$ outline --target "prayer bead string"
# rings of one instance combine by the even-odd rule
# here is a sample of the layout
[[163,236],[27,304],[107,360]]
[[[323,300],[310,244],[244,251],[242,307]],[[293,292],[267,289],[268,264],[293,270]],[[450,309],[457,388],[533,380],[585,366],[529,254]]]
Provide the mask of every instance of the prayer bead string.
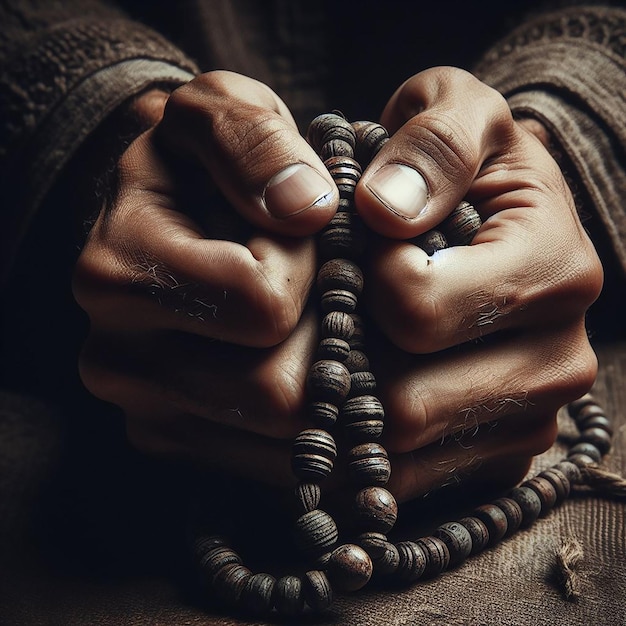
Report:
[[[316,283],[322,315],[318,353],[307,377],[308,413],[311,425],[295,438],[292,449],[292,469],[299,482],[295,490],[298,515],[294,525],[294,543],[311,566],[303,575],[274,576],[264,572],[252,573],[222,535],[208,533],[197,536],[193,546],[194,564],[207,594],[225,606],[248,615],[294,617],[305,611],[322,611],[331,606],[335,592],[351,592],[363,588],[373,576],[407,585],[439,574],[530,525],[565,500],[574,486],[584,483],[585,470],[596,465],[611,447],[612,423],[589,393],[567,407],[580,432],[565,459],[508,491],[506,495],[474,509],[469,516],[438,526],[432,534],[413,541],[392,542],[387,538],[396,521],[398,508],[394,497],[385,487],[392,471],[388,455],[380,441],[385,420],[384,407],[376,396],[376,381],[366,356],[363,322],[357,311],[364,281],[358,262],[365,249],[366,231],[354,207],[354,192],[362,171],[389,138],[385,128],[372,122],[350,123],[337,113],[320,115],[311,124],[306,138],[323,160],[340,193],[339,210],[318,238],[320,266]],[[331,432],[339,425],[348,444],[347,460],[348,476],[355,490],[353,510],[359,533],[354,543],[341,543],[339,530],[332,516],[321,508],[322,485],[331,473],[337,456],[337,445]],[[462,202],[438,228],[412,240],[430,256],[444,247],[470,244],[481,223],[479,215],[468,202]]]

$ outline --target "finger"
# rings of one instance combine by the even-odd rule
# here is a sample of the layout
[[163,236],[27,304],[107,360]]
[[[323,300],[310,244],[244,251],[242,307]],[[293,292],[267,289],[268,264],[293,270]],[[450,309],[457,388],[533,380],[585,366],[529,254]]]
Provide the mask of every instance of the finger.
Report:
[[156,130],[157,141],[177,154],[194,160],[203,166],[234,207],[250,222],[272,232],[296,236],[306,235],[317,231],[333,216],[338,204],[338,192],[324,165],[300,134],[290,113],[275,93],[262,83],[231,72],[217,71],[202,75],[174,92],[167,103],[163,120]]
[[382,122],[393,135],[365,171],[356,189],[356,203],[360,213],[371,228],[384,236],[399,238],[413,237],[439,224],[464,197],[483,163],[506,145],[515,127],[509,108],[502,96],[466,72],[453,68],[432,68],[412,77],[395,93],[383,113]]
[[501,337],[497,344],[479,343],[433,355],[417,357],[394,351],[377,352],[372,362],[378,363],[385,377],[378,375],[381,399],[386,409],[385,442],[391,452],[409,452],[458,433],[470,431],[494,420],[525,423],[529,420],[554,416],[561,406],[586,392],[592,386],[597,370],[597,359],[587,340],[583,322],[578,321],[557,332],[553,328],[540,332],[517,333]]

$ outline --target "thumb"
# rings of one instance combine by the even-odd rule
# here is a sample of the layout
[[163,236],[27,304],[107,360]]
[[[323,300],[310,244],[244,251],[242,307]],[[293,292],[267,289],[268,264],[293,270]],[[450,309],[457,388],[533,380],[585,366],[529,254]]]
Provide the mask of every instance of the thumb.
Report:
[[322,228],[335,213],[339,200],[337,188],[320,159],[302,136],[286,106],[270,88],[257,81],[231,72],[215,71],[200,76],[173,92],[166,106],[164,117],[155,134],[156,140],[177,155],[200,164],[232,205],[245,219],[261,228],[283,235],[302,236],[311,234]]

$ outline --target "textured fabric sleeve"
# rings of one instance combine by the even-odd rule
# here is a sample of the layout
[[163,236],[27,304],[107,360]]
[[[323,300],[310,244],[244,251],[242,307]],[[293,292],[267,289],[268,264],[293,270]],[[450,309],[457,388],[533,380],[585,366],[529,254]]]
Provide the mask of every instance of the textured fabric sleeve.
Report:
[[505,95],[515,116],[536,118],[548,129],[555,145],[557,157],[576,193],[581,215],[597,215],[608,236],[622,269],[626,273],[626,204],[623,199],[626,189],[626,9],[617,7],[579,6],[540,15],[523,24],[490,50],[476,69],[477,76]]
[[0,206],[2,240],[0,266],[6,279],[11,262],[35,213],[64,167],[89,135],[122,103],[151,86],[171,88],[189,81],[197,70],[193,62],[174,46],[152,30],[128,18],[119,10],[93,0],[50,3],[38,0],[0,2],[0,20],[3,24],[0,40],[0,110],[4,123],[0,129],[0,193],[3,200]]

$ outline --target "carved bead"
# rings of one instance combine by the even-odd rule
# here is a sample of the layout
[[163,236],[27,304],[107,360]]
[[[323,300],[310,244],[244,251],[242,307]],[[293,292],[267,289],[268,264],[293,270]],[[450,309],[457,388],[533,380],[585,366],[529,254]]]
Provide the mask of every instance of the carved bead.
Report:
[[345,544],[335,549],[331,554],[328,564],[328,569],[327,573],[330,580],[334,586],[343,591],[350,592],[356,591],[365,586],[372,576],[373,568],[372,562],[368,554],[359,546],[352,544]]
[[355,155],[358,161],[365,166],[368,164],[389,139],[387,130],[380,124],[368,121],[355,121],[352,125],[356,133],[356,142]]
[[481,520],[486,526],[488,530],[490,539],[490,544],[492,545],[498,542],[506,535],[508,527],[508,522],[505,513],[497,506],[493,504],[485,504],[474,509],[472,515]]
[[595,399],[591,393],[587,393],[568,404],[568,412],[571,418],[575,421],[581,409],[586,406],[591,404],[595,405],[597,404]]
[[204,554],[199,563],[199,566],[203,574],[208,577],[213,577],[219,570],[228,565],[235,564],[242,564],[242,560],[236,552],[226,545],[222,545],[214,548]]
[[335,360],[344,363],[344,364],[350,353],[350,346],[348,342],[344,340],[333,336],[329,336],[321,340],[318,349],[318,357],[322,360]]
[[374,374],[368,371],[359,371],[357,372],[351,373],[351,385],[350,396],[372,395],[376,390],[376,380]]
[[568,460],[577,465],[581,469],[587,466],[592,466],[598,463],[591,457],[587,455],[582,453],[578,453],[572,454],[571,453],[567,456]]
[[[351,313],[355,310],[357,303],[357,297],[351,292],[347,290],[336,289],[326,291],[322,296],[320,302],[322,310],[326,313],[333,311],[342,311],[347,313]],[[352,320],[352,325],[354,330],[354,320]]]
[[564,460],[554,465],[554,468],[559,470],[569,479],[570,485],[575,484],[580,484],[582,477],[580,469],[578,466],[570,461]]
[[202,567],[207,556],[216,548],[224,548],[228,549],[228,541],[224,536],[216,534],[212,534],[210,535],[202,535],[196,538],[192,548],[192,552],[195,563],[200,567]]
[[233,563],[224,566],[216,572],[211,582],[211,590],[215,594],[215,598],[232,607],[238,603],[249,578],[252,574],[250,570],[242,564]]
[[379,438],[383,430],[384,409],[379,400],[374,396],[357,396],[348,399],[345,403],[341,410],[341,417],[345,432],[350,442],[354,444],[374,441]]
[[353,334],[349,342],[352,350],[365,350],[365,326],[363,320],[360,315],[352,312],[351,316],[353,319],[355,325],[355,329]]
[[482,224],[480,216],[473,206],[468,201],[462,201],[440,225],[440,230],[442,231],[450,246],[454,246],[469,245]]
[[295,489],[296,503],[299,515],[315,510],[319,505],[321,497],[321,489],[318,483],[308,483],[304,482],[297,485]]
[[354,227],[348,227],[337,222],[329,224],[321,233],[319,237],[318,246],[319,252],[322,259],[330,259],[339,257],[349,259],[354,259],[358,258],[362,255],[365,248],[366,240],[365,230],[360,220],[354,219]]
[[337,451],[334,439],[328,432],[320,429],[306,429],[297,436],[292,446],[292,468],[295,475],[302,481],[318,482],[324,479],[332,470]]
[[334,113],[325,113],[314,118],[309,126],[307,134],[307,139],[315,151],[319,154],[323,145],[328,142],[333,140],[345,142],[354,149],[356,142],[356,133],[351,124],[341,116]]
[[331,158],[351,157],[354,156],[354,149],[349,142],[341,138],[328,140],[321,147],[319,152],[320,158],[324,161]]
[[580,430],[583,431],[593,428],[598,428],[606,431],[609,435],[613,435],[613,428],[610,420],[606,416],[602,415],[596,415],[586,418],[585,420],[578,423]]
[[291,575],[280,577],[275,583],[273,595],[273,604],[279,615],[287,617],[294,617],[300,614],[304,608],[304,598],[302,588],[302,582],[299,577]]
[[318,272],[317,279],[317,287],[319,292],[323,293],[329,290],[336,289],[341,289],[349,291],[359,296],[363,289],[363,276],[359,267],[353,261],[346,259],[333,259],[324,263]]
[[248,578],[241,594],[241,603],[245,611],[250,614],[256,616],[264,616],[271,612],[273,592],[276,581],[274,577],[266,573],[257,573]]
[[359,535],[359,544],[368,554],[373,562],[374,574],[386,576],[395,572],[398,567],[400,560],[398,549],[393,543],[389,542],[384,534],[373,532],[369,532]]
[[319,570],[311,570],[307,571],[303,579],[303,592],[305,601],[307,605],[317,612],[322,611],[329,607],[333,601],[333,592],[329,581],[325,573]]
[[418,539],[416,543],[423,550],[426,557],[426,567],[423,574],[424,577],[433,577],[446,570],[450,562],[450,555],[447,545],[439,538],[433,536],[429,536]]
[[[339,338],[347,342],[354,332],[354,322],[350,314],[340,311],[332,311],[324,316],[321,326],[322,336],[326,338],[331,337]],[[348,352],[350,347],[348,343]]]
[[411,541],[402,541],[395,544],[399,554],[399,565],[393,577],[401,583],[412,584],[421,578],[426,570],[427,562],[427,557],[425,551],[418,543]]
[[541,512],[541,501],[536,492],[528,487],[524,487],[520,486],[512,489],[508,494],[508,497],[514,500],[519,505],[522,512],[522,519],[521,526],[526,527],[530,526],[539,516]]
[[599,416],[606,417],[605,412],[600,406],[596,404],[590,403],[582,406],[576,411],[575,420],[576,424],[580,426],[582,422],[583,424],[588,418]]
[[357,524],[363,528],[377,532],[386,533],[392,528],[396,521],[398,511],[397,504],[391,493],[382,487],[372,486],[360,490],[356,495],[355,502],[355,516]]
[[473,516],[469,516],[461,519],[459,521],[468,531],[472,539],[472,548],[471,555],[475,554],[481,551],[489,544],[490,540],[489,531],[485,523],[478,518]]
[[448,247],[447,241],[444,235],[438,230],[433,229],[411,239],[411,243],[412,243],[420,248],[430,256],[432,256],[436,251],[444,249]]
[[348,454],[348,471],[351,478],[357,485],[383,485],[387,483],[389,479],[391,471],[391,467],[386,450],[379,443],[366,443],[353,447]]
[[313,557],[318,556],[334,548],[338,538],[338,529],[332,517],[327,513],[319,509],[315,509],[301,516],[295,523],[295,542],[299,550],[308,557]]
[[369,371],[370,367],[369,360],[365,354],[362,350],[352,349],[345,362],[344,363],[348,370],[352,374],[361,371]]
[[591,458],[594,463],[600,463],[602,456],[599,449],[591,443],[587,442],[579,442],[570,448],[568,452],[568,459],[576,455],[581,454]]
[[455,565],[465,560],[471,554],[472,548],[472,538],[467,528],[458,522],[449,522],[443,524],[436,529],[433,535],[445,543],[448,549],[450,557],[450,564]]
[[310,419],[316,427],[324,429],[329,429],[336,423],[339,413],[338,407],[331,403],[318,401],[309,403],[307,409],[307,413]]
[[536,492],[541,502],[541,516],[546,516],[555,505],[557,498],[556,490],[550,481],[539,476],[537,476],[524,482],[521,486],[530,488]]
[[553,486],[556,492],[557,498],[556,502],[559,503],[566,499],[569,495],[571,487],[569,481],[564,473],[553,467],[549,469],[542,471],[539,476],[548,480]]
[[350,373],[342,363],[332,360],[319,360],[312,365],[307,376],[307,385],[310,396],[312,400],[341,405],[347,396],[350,390]]
[[355,159],[344,156],[336,156],[325,159],[322,159],[331,176],[334,180],[346,178],[352,180],[356,183],[361,177],[362,169],[360,165]]
[[591,427],[582,431],[578,439],[579,442],[592,444],[594,446],[598,449],[601,455],[607,454],[611,447],[611,435],[605,430],[601,428],[595,428]]
[[494,500],[493,504],[503,511],[506,517],[507,523],[507,528],[505,536],[510,536],[520,527],[523,519],[523,513],[519,504],[513,499],[507,497],[503,497],[498,499]]

